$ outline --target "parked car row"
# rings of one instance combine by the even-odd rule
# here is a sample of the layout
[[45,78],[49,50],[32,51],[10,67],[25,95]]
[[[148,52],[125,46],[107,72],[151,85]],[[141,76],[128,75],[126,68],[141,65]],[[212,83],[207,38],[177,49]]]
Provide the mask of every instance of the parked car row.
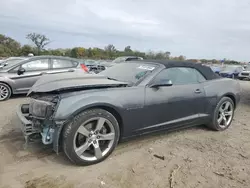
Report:
[[214,65],[210,66],[213,71],[220,76],[223,77],[235,79],[248,79],[250,78],[249,74],[250,72],[248,67],[244,68],[246,67],[239,65],[227,65],[225,66]]
[[13,58],[8,59],[5,61],[1,62],[0,73],[0,101],[6,100],[13,94],[26,94],[29,90],[42,75],[47,74],[59,74],[67,72],[74,72],[79,71],[83,73],[88,73],[88,68],[82,63],[77,59],[65,57],[51,56],[34,56],[36,57]]

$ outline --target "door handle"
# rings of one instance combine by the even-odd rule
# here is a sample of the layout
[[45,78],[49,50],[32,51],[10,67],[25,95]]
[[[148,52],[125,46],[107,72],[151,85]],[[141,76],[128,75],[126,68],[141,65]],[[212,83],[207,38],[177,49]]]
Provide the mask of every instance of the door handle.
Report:
[[198,93],[196,94],[201,93],[201,90],[200,89],[196,89],[194,93]]

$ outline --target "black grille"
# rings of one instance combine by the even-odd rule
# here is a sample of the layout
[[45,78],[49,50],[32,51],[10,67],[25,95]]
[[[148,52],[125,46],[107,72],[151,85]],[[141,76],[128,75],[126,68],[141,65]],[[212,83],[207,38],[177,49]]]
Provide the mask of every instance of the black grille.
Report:
[[249,73],[241,73],[241,75],[245,76],[249,76]]

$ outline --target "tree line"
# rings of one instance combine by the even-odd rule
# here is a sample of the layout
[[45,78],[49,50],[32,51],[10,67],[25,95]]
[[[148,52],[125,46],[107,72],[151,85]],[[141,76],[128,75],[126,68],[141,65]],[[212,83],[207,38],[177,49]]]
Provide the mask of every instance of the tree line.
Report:
[[[114,59],[120,56],[139,56],[145,59],[164,59],[183,60],[187,60],[185,56],[181,55],[176,57],[175,56],[171,56],[171,52],[167,51],[153,52],[155,51],[143,52],[131,49],[131,46],[127,46],[122,50],[118,50],[112,43],[103,48],[105,49],[97,48],[98,47],[92,48],[77,47],[71,48],[47,49],[45,47],[52,41],[44,35],[36,33],[30,33],[25,37],[29,40],[34,44],[33,46],[25,44],[26,45],[22,45],[17,41],[10,37],[0,34],[0,58],[3,57],[22,56],[26,56],[30,53],[37,55],[45,55],[66,56],[75,58],[103,59]],[[195,59],[188,59],[189,61],[206,63],[210,62],[215,63],[221,63],[221,61],[214,59],[210,60],[204,59],[199,60]],[[224,63],[233,64],[238,64],[239,62],[231,60],[224,59]]]

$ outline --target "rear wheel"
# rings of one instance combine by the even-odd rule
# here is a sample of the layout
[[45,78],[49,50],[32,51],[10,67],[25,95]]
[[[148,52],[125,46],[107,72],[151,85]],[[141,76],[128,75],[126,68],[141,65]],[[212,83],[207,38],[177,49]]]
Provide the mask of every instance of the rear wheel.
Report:
[[230,126],[233,119],[234,113],[234,104],[231,98],[227,97],[223,97],[219,102],[216,107],[213,114],[213,119],[211,124],[208,126],[214,130],[218,131],[222,131],[226,129]]
[[0,83],[0,101],[3,101],[9,99],[11,95],[11,91],[10,87],[6,84],[2,83]]
[[120,136],[120,132],[118,123],[116,119],[112,114],[105,110],[101,109],[92,109],[83,112],[75,117],[65,128],[63,134],[63,148],[65,153],[69,159],[73,162],[78,165],[89,165],[97,163],[102,161],[108,157],[112,152],[116,146],[118,142]]

